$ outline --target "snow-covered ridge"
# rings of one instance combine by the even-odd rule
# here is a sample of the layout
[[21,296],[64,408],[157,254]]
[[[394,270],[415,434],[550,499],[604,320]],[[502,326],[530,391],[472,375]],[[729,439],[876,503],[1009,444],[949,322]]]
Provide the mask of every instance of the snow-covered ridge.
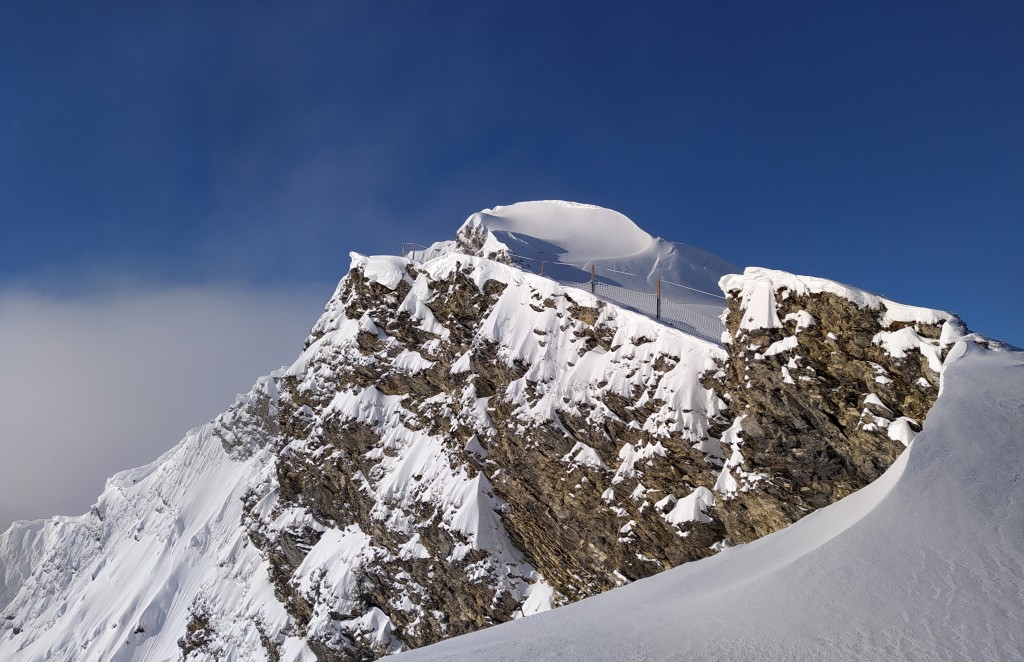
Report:
[[[0,657],[6,660],[94,660],[177,659],[177,639],[184,635],[198,594],[217,604],[216,618],[233,642],[234,655],[249,660],[260,647],[260,628],[281,629],[289,619],[284,607],[274,600],[266,563],[250,543],[241,524],[244,493],[251,481],[257,481],[269,460],[268,450],[251,437],[249,458],[231,457],[216,437],[224,424],[220,420],[190,432],[176,447],[148,466],[112,477],[93,509],[81,517],[16,524],[0,538],[0,565],[12,567],[11,550],[22,565],[20,577],[4,577],[2,608],[5,620],[0,628]],[[254,401],[267,398],[265,380],[239,401],[238,415]],[[21,549],[9,550],[8,546],[17,540]]]
[[887,326],[903,322],[937,325],[942,324],[954,316],[949,312],[898,303],[858,288],[822,278],[796,275],[776,270],[749,266],[742,275],[730,274],[723,276],[718,283],[724,293],[738,292],[742,302],[742,307],[750,313],[741,326],[750,330],[782,327],[782,322],[773,314],[777,304],[775,297],[777,291],[787,291],[797,296],[826,293],[838,296],[854,303],[860,308],[885,309],[883,323]]
[[[738,301],[738,308],[744,312],[738,326],[741,336],[795,326],[796,333],[766,349],[763,354],[768,356],[795,349],[800,332],[815,325],[815,318],[805,310],[799,310],[781,318],[779,312],[789,300],[815,295],[830,295],[849,301],[861,310],[879,311],[880,328],[870,341],[895,358],[906,358],[908,350],[918,352],[927,359],[933,372],[940,373],[943,353],[955,342],[962,339],[1005,347],[1002,343],[971,332],[957,316],[950,312],[900,303],[855,287],[822,278],[802,276],[765,268],[749,267],[740,275],[725,275],[718,283],[727,296]],[[927,328],[938,329],[929,335]],[[727,334],[724,341],[731,341]]]

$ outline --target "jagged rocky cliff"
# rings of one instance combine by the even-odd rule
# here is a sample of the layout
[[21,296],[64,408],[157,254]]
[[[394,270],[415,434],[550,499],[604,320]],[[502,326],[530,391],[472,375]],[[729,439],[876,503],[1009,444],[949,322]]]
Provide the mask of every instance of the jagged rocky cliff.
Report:
[[869,483],[890,465],[922,423],[939,390],[938,368],[951,341],[967,334],[959,320],[946,313],[902,306],[835,283],[763,270],[725,277],[727,338],[721,347],[504,263],[471,254],[498,237],[477,225],[459,235],[480,245],[438,244],[430,261],[356,256],[295,364],[262,380],[229,411],[196,431],[153,465],[114,476],[93,511],[83,517],[17,524],[0,539],[0,648],[5,659],[183,659],[356,660],[394,653],[575,601],[775,531]]
[[917,433],[938,394],[942,361],[955,341],[970,335],[958,317],[941,311],[905,306],[835,282],[762,269],[749,269],[741,276],[723,277],[721,285],[728,299],[726,357],[718,359],[719,370],[703,375],[703,384],[720,394],[727,405],[710,430],[726,444],[729,456],[714,488],[725,495],[720,514],[734,542],[748,542],[790,524],[811,511],[829,505],[881,476]]

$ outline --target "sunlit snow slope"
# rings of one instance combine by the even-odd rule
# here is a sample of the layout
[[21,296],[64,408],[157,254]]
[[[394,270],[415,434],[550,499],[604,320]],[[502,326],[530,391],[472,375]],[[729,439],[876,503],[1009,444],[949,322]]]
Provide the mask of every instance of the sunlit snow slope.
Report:
[[960,341],[945,360],[942,393],[917,439],[881,479],[851,496],[761,540],[537,617],[472,634],[403,655],[402,660],[559,660],[564,662],[598,660],[1010,660],[1024,657],[1024,352],[994,352]]

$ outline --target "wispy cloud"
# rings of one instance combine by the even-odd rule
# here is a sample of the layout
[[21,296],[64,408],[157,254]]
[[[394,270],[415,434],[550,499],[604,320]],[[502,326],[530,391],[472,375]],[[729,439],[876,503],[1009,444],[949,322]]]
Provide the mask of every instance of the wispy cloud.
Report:
[[121,289],[103,294],[77,294],[66,298],[24,290],[0,291],[0,449],[0,532],[14,520],[85,512],[102,490],[105,478],[118,471],[147,463],[175,444],[191,428],[204,423],[233,403],[235,393],[247,391],[257,377],[293,360],[329,293],[313,287],[274,291],[235,286],[192,286]]

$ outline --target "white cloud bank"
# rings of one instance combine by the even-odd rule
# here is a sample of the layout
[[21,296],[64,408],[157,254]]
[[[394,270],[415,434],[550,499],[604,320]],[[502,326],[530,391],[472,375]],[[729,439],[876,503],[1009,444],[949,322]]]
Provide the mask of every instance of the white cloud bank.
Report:
[[228,407],[237,393],[247,391],[258,377],[294,360],[330,291],[275,292],[220,286],[164,289],[64,298],[25,292],[0,292],[0,532],[14,520],[81,514],[97,499],[106,478],[118,471],[148,463],[173,446],[191,428],[204,423]]

